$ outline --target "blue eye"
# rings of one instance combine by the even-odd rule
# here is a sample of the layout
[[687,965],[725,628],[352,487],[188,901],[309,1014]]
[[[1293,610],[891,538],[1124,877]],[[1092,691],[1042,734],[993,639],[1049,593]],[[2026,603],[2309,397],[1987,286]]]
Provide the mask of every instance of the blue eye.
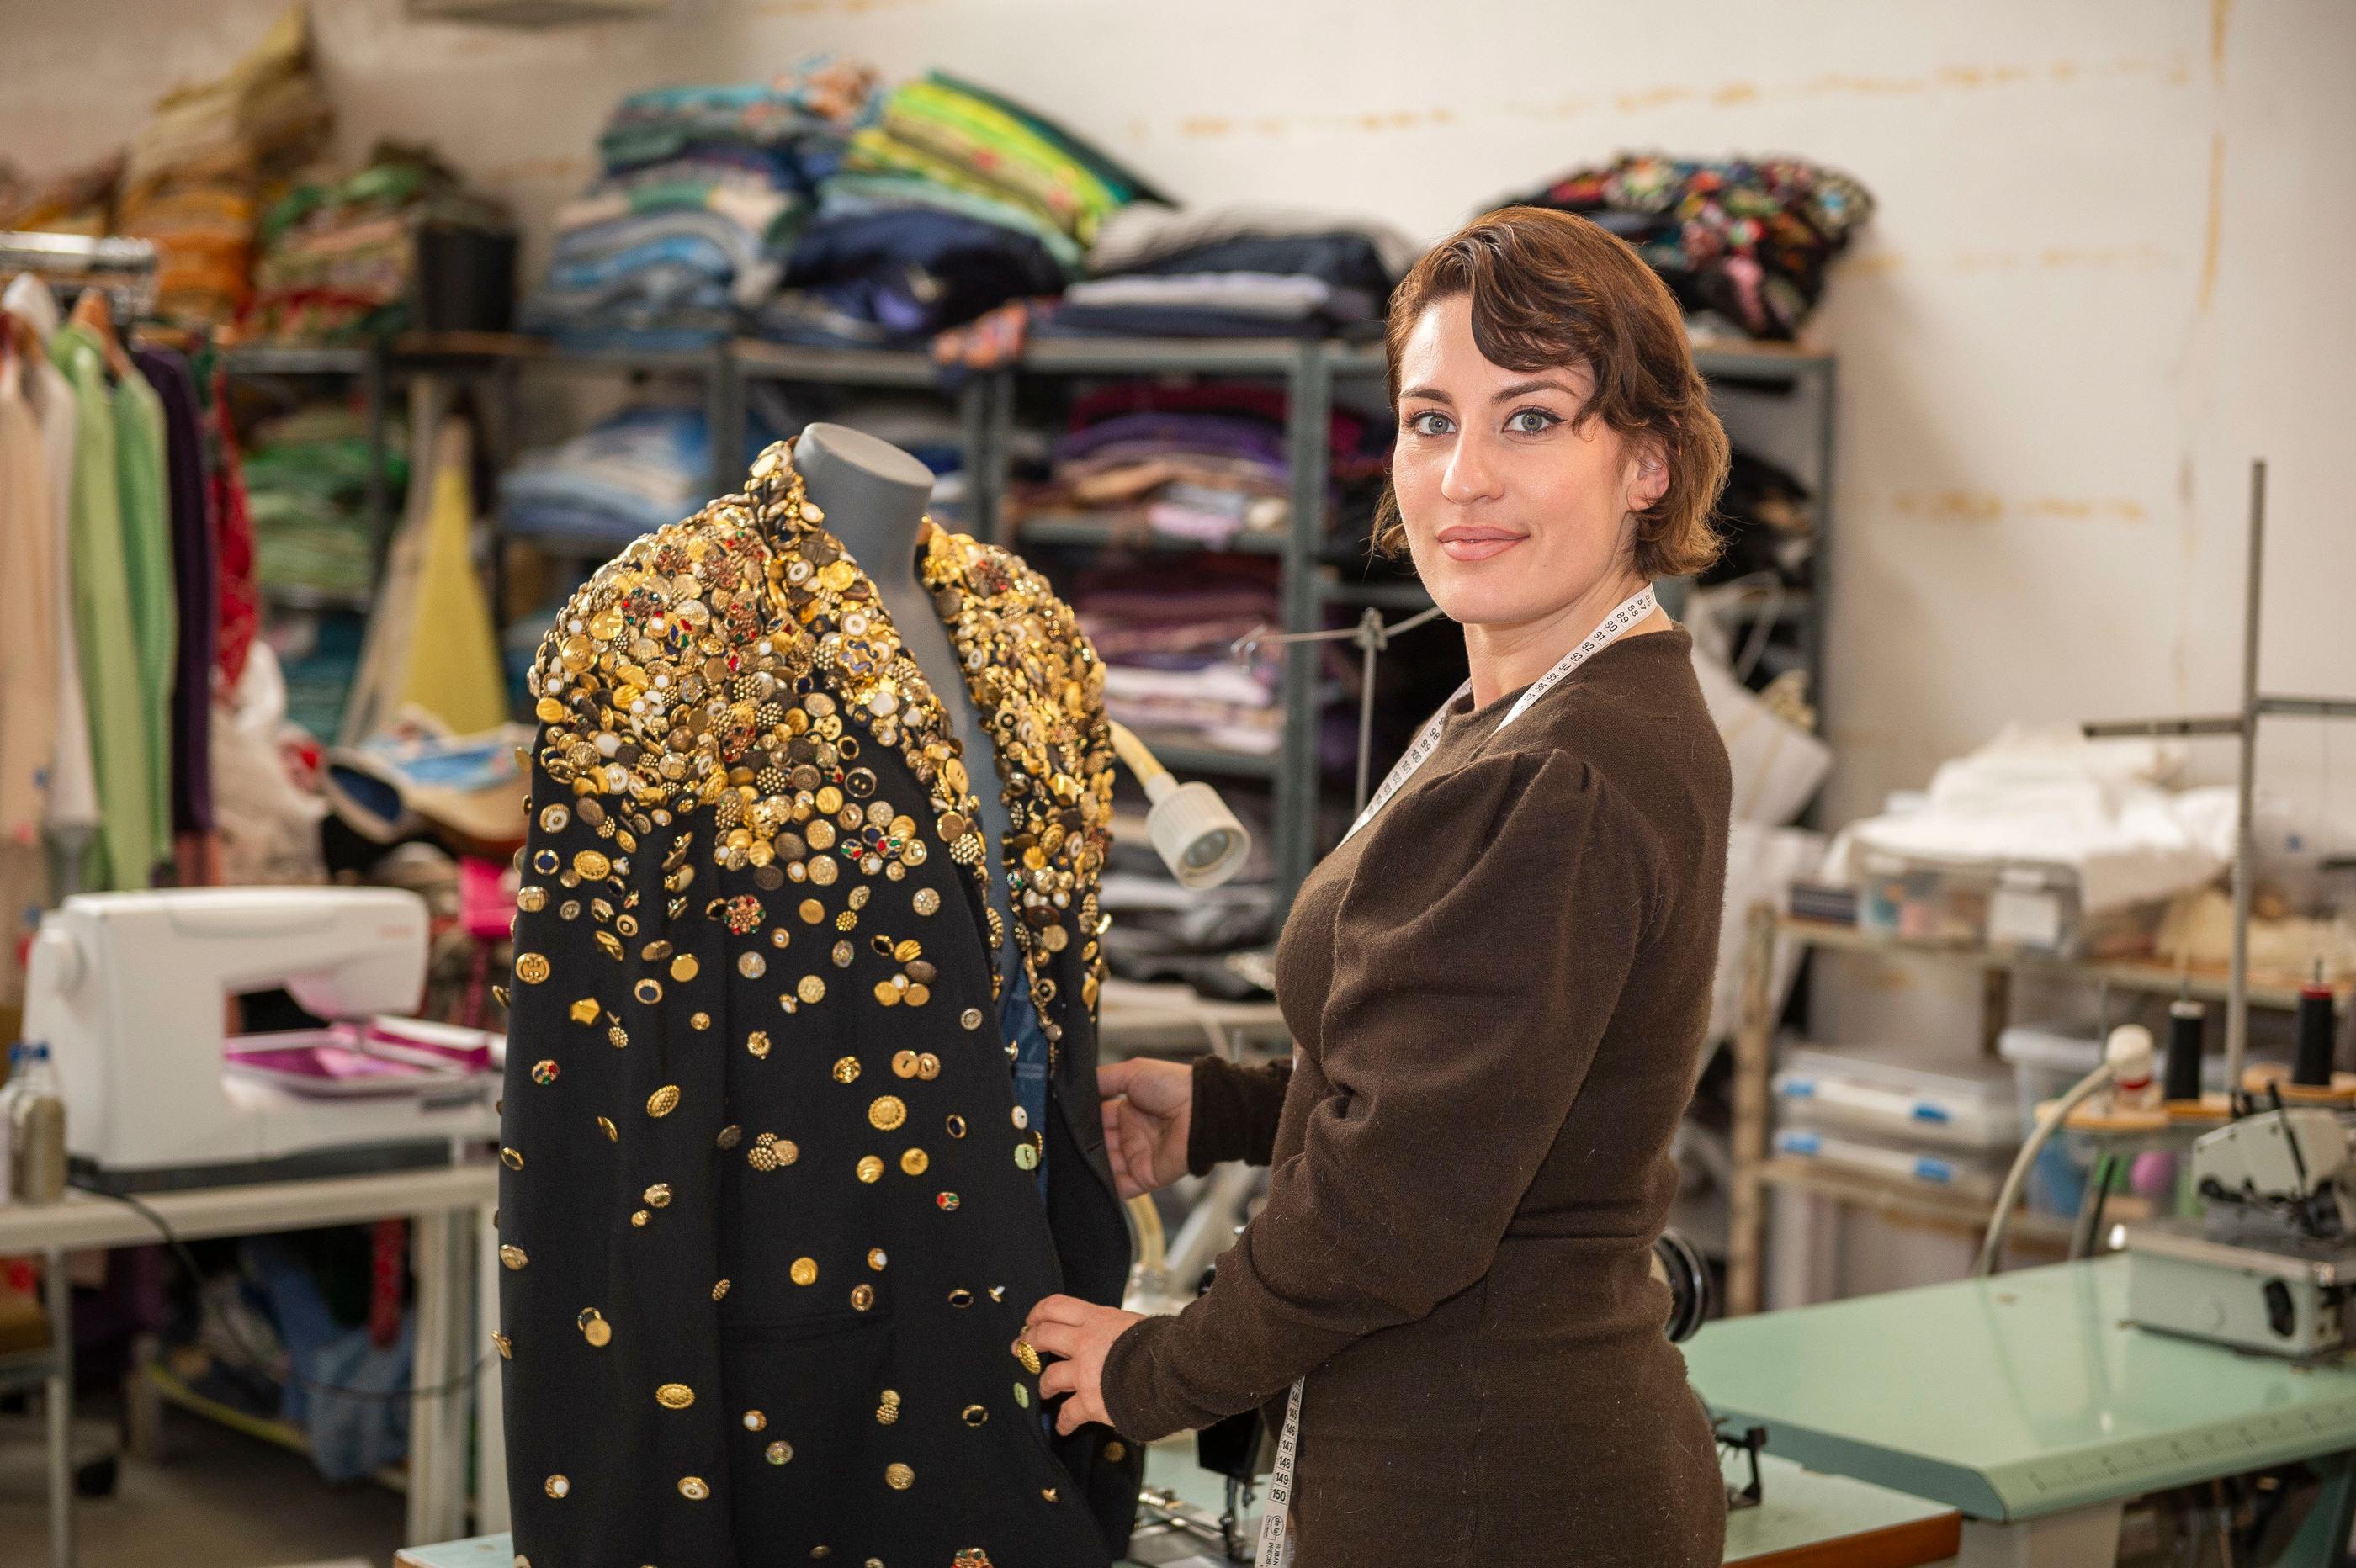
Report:
[[1446,433],[1449,427],[1448,416],[1437,411],[1427,410],[1409,416],[1405,422],[1406,428],[1412,433],[1419,436],[1431,437]]
[[1557,416],[1545,410],[1531,408],[1518,411],[1508,419],[1507,430],[1515,434],[1533,435],[1541,434],[1561,421]]

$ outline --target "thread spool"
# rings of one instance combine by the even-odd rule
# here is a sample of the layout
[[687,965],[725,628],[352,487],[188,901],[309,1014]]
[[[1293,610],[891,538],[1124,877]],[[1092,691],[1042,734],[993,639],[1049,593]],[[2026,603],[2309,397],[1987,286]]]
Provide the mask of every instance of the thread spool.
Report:
[[2201,1072],[2206,1009],[2201,1003],[2184,997],[2170,1003],[2164,1078],[2164,1098],[2169,1101],[2197,1101],[2201,1095]]
[[2317,977],[2301,987],[2297,1002],[2293,1083],[2302,1085],[2329,1086],[2334,1072],[2334,992],[2321,982],[2319,964]]

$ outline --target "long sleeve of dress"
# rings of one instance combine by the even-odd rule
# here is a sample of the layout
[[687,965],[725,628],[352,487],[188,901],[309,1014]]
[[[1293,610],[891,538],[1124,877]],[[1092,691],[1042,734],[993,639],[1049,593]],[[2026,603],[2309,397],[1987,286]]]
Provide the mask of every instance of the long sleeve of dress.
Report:
[[1235,1160],[1263,1166],[1270,1163],[1275,1135],[1291,1074],[1290,1059],[1247,1069],[1215,1055],[1198,1058],[1192,1068],[1192,1096],[1187,1157],[1189,1173],[1201,1177],[1218,1162]]
[[[1660,848],[1646,821],[1583,760],[1555,751],[1488,755],[1398,799],[1376,821],[1334,916],[1333,980],[1321,1009],[1323,1093],[1306,1114],[1302,1147],[1274,1167],[1267,1205],[1218,1264],[1212,1288],[1181,1312],[1134,1324],[1110,1349],[1101,1383],[1113,1426],[1145,1441],[1261,1404],[1354,1340],[1420,1317],[1483,1277],[1517,1204],[1558,1137],[1660,909]],[[1471,863],[1435,846],[1479,844]]]
[[723,927],[684,895],[696,859],[708,858],[709,811],[697,811],[637,837],[625,824],[620,795],[575,795],[549,775],[543,762],[533,768],[532,827],[521,863],[502,1133],[499,1231],[509,1419],[506,1430],[518,1544],[537,1563],[620,1565],[656,1561],[728,1568],[737,1561],[728,1512],[733,1423],[723,1378],[718,1181],[722,1158],[709,1129],[724,1100],[724,1053],[709,1030],[731,968]]

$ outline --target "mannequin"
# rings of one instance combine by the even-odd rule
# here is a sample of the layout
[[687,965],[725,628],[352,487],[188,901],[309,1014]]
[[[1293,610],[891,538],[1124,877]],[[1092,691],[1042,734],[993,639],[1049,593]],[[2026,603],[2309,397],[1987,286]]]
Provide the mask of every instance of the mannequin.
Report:
[[[948,634],[916,571],[917,550],[934,475],[919,460],[885,442],[846,426],[820,421],[807,426],[794,445],[794,462],[804,476],[809,496],[825,512],[825,527],[841,541],[857,565],[868,574],[909,656],[915,660],[950,717],[980,809],[980,825],[993,866],[999,865],[1011,824],[991,739],[984,731]],[[1007,933],[996,958],[1001,974],[1012,976],[1017,969],[1008,890],[1003,878],[992,878],[990,894]]]

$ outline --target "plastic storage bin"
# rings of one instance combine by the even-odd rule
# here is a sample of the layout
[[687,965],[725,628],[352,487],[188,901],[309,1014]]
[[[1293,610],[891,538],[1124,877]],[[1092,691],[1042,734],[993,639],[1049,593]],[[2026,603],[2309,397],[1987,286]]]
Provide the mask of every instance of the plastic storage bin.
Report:
[[1815,1129],[1866,1133],[1904,1147],[1989,1153],[2009,1150],[2020,1142],[2021,1129],[2014,1074],[2000,1063],[1975,1059],[1932,1067],[1920,1064],[1918,1052],[1885,1048],[1853,1050],[1803,1048],[1784,1051],[1772,1087],[1781,1121]]
[[2147,904],[2090,917],[2082,911],[2077,875],[2062,867],[2032,863],[1946,862],[1915,859],[1862,847],[1857,854],[1859,928],[1892,938],[1943,944],[1971,945],[2062,958],[2124,956],[2150,951],[2162,904]]
[[1829,1167],[1869,1172],[1933,1189],[1949,1190],[1991,1201],[2002,1186],[2003,1164],[1960,1152],[1951,1155],[1890,1147],[1801,1126],[1785,1126],[1774,1133],[1773,1147],[1777,1155],[1817,1162]]

